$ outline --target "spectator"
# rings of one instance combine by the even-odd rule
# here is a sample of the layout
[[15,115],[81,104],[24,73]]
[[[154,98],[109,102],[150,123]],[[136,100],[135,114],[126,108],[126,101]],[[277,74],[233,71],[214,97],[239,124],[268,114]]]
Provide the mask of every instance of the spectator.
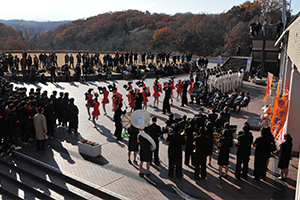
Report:
[[38,109],[38,113],[34,116],[34,120],[33,121],[36,134],[37,144],[37,150],[40,150],[45,151],[45,139],[47,139],[48,138],[47,133],[47,128],[46,119],[44,115],[43,116],[44,110],[44,109],[40,107]]

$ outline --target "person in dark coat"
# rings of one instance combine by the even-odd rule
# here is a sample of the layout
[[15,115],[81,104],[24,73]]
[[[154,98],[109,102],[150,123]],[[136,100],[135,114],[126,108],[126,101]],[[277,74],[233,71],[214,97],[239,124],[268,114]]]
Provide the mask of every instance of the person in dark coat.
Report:
[[48,134],[52,140],[54,137],[53,133],[54,125],[55,113],[54,108],[53,101],[50,97],[48,100],[48,104],[45,106],[44,115],[46,117],[47,129]]
[[68,133],[72,133],[71,132],[73,129],[75,134],[79,134],[78,131],[78,117],[79,111],[78,107],[74,104],[74,98],[72,98],[69,100],[69,104],[67,106],[67,118],[69,122],[69,126]]
[[62,119],[63,127],[66,128],[67,128],[67,106],[69,102],[69,94],[70,93],[66,92],[65,91],[64,96],[61,102],[62,114]]
[[7,122],[9,137],[9,141],[11,145],[12,143],[12,148],[14,148],[16,150],[22,149],[21,144],[20,134],[19,127],[19,120],[16,111],[16,107],[14,104],[10,104],[9,107],[8,117]]
[[241,175],[241,166],[243,163],[243,168],[242,177],[243,179],[247,179],[248,169],[248,165],[250,158],[249,158],[251,154],[251,146],[253,142],[253,137],[251,132],[249,132],[249,127],[247,126],[243,126],[243,131],[240,131],[238,134],[236,141],[237,151],[236,164],[235,177],[238,179],[240,179]]
[[183,176],[182,171],[182,146],[184,143],[184,136],[183,136],[178,133],[178,129],[176,124],[173,124],[170,129],[166,141],[167,141],[169,145],[168,150],[168,156],[169,162],[168,171],[168,175],[169,177],[173,177],[174,173],[174,168],[176,168],[176,177],[179,178]]
[[224,114],[220,113],[218,118],[216,120],[214,124],[216,128],[216,130],[219,134],[222,128],[226,122],[226,120],[223,115]]
[[227,178],[228,169],[229,161],[230,148],[233,146],[232,143],[232,138],[230,138],[229,124],[227,122],[224,124],[224,128],[221,133],[221,137],[218,143],[219,153],[218,159],[219,171],[219,177],[221,180],[222,176],[222,169],[224,165],[225,167],[225,175],[222,177]]
[[31,124],[30,122],[30,118],[31,118],[29,109],[27,107],[27,102],[23,101],[22,100],[20,107],[21,105],[19,115],[20,127],[22,142],[23,142],[22,145],[25,146],[29,145],[28,141],[29,137],[29,129]]
[[122,115],[126,113],[126,110],[122,111],[121,109],[123,105],[122,101],[118,106],[116,110],[115,109],[114,120],[116,129],[115,130],[114,135],[117,139],[118,140],[122,140],[121,135],[122,131],[122,127],[121,116]]
[[144,175],[143,170],[143,163],[146,162],[146,167],[147,173],[146,175],[147,177],[150,176],[150,163],[152,159],[151,143],[145,138],[141,135],[139,136],[140,150],[140,164],[139,169],[140,171],[139,176],[142,177]]
[[284,135],[284,137],[285,141],[281,144],[280,145],[280,150],[279,148],[280,153],[278,165],[278,168],[280,168],[280,175],[282,175],[278,178],[281,180],[285,180],[287,177],[289,170],[288,171],[289,164],[291,157],[291,152],[293,144],[292,141],[293,140],[289,133],[288,133]]
[[143,97],[142,93],[139,92],[139,94],[138,92],[135,98],[136,103],[135,106],[134,110],[142,109]]
[[260,178],[265,179],[266,175],[267,165],[266,166],[268,157],[269,159],[271,147],[271,143],[268,137],[268,130],[265,128],[267,127],[262,127],[261,130],[261,136],[257,138],[256,139],[253,144],[253,145],[255,149],[254,171],[254,176],[256,180],[260,180]]
[[193,147],[194,139],[194,133],[197,133],[198,130],[196,129],[195,124],[196,124],[195,120],[191,119],[189,122],[189,126],[185,129],[186,140],[185,151],[185,160],[184,164],[187,166],[191,165],[190,164],[190,160],[193,154],[194,146]]
[[61,126],[62,126],[63,119],[63,115],[62,102],[64,94],[65,93],[61,92],[59,94],[59,98],[57,98],[57,103],[56,105],[57,111],[56,115],[57,114],[58,121],[58,125]]
[[157,117],[153,117],[152,120],[153,123],[150,126],[146,127],[145,132],[150,135],[153,140],[154,140],[156,144],[156,148],[153,153],[154,153],[154,164],[158,166],[160,164],[159,157],[159,138],[161,135],[162,134],[161,127],[156,124],[157,120]]
[[163,109],[163,114],[166,114],[166,112],[171,113],[170,103],[169,100],[171,95],[172,89],[172,87],[168,86],[165,88],[164,87],[165,93],[165,94],[163,102],[163,107],[162,111]]
[[214,134],[213,136],[214,131],[214,127],[212,123],[210,122],[212,121],[207,121],[205,125],[205,134],[209,137],[209,141],[207,141],[208,145],[208,147],[207,154],[209,158],[209,162],[208,165],[211,166],[211,162],[213,153],[213,148]]
[[138,139],[139,129],[133,126],[131,126],[128,130],[129,137],[128,148],[128,160],[129,164],[132,164],[130,157],[131,157],[131,152],[135,153],[134,154],[134,158],[133,162],[136,166],[137,165],[136,156],[137,156],[138,148],[138,141],[137,141]]
[[195,160],[195,171],[194,175],[196,179],[199,179],[200,167],[201,165],[201,179],[205,179],[206,175],[206,158],[208,154],[208,151],[210,147],[210,139],[206,133],[204,131],[197,136],[196,135],[194,144],[196,148],[195,151],[196,151]]
[[184,107],[184,105],[188,105],[187,102],[187,90],[189,85],[185,79],[182,84],[182,102],[181,106]]

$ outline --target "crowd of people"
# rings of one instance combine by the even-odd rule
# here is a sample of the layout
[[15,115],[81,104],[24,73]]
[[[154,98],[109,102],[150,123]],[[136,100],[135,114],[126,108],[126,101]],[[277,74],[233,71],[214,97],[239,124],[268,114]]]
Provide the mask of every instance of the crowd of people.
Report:
[[64,75],[67,82],[72,81],[72,73],[74,77],[73,80],[80,81],[85,81],[88,74],[98,74],[99,80],[103,80],[104,72],[109,80],[112,72],[127,74],[130,73],[135,74],[136,79],[140,76],[141,72],[146,72],[150,71],[162,76],[167,75],[172,75],[177,73],[188,72],[191,68],[206,67],[208,63],[208,59],[200,56],[197,60],[192,62],[192,54],[188,53],[180,53],[160,52],[155,55],[150,52],[145,52],[141,53],[133,52],[119,53],[118,51],[114,54],[107,54],[102,57],[100,53],[81,53],[79,52],[75,55],[66,53],[64,56],[64,63],[62,66],[58,66],[58,55],[54,52],[48,54],[44,53],[31,55],[25,51],[22,54],[20,59],[17,55],[14,56],[10,53],[0,53],[0,76],[4,77],[4,74],[11,74],[14,81],[19,73],[21,73],[23,77],[22,81],[28,81],[32,83],[36,81],[36,75],[41,74],[40,82],[45,82],[45,72],[48,72],[51,76],[51,82],[56,82],[56,75]]
[[[219,167],[219,179],[227,178],[229,166],[229,155],[233,146],[237,146],[235,174],[236,179],[248,179],[248,171],[251,152],[251,147],[255,148],[254,159],[254,169],[253,178],[258,180],[266,178],[266,173],[270,157],[276,150],[274,138],[269,127],[261,127],[261,135],[254,140],[249,124],[246,122],[235,138],[229,123],[225,119],[221,125],[222,127],[218,132],[214,124],[212,114],[203,112],[203,108],[199,108],[199,113],[190,118],[185,115],[181,118],[174,118],[172,114],[169,115],[169,119],[165,123],[164,127],[157,126],[157,117],[152,117],[152,124],[145,128],[145,132],[155,141],[156,148],[153,152],[151,149],[151,143],[141,135],[139,135],[139,130],[132,125],[128,130],[129,135],[128,154],[128,162],[132,165],[131,157],[131,153],[134,153],[133,163],[137,166],[137,152],[139,151],[140,158],[139,175],[144,177],[143,167],[143,163],[146,162],[146,176],[150,176],[150,165],[153,160],[155,165],[160,165],[159,150],[160,140],[165,140],[168,144],[168,176],[172,178],[175,174],[178,179],[183,176],[182,164],[184,163],[187,166],[194,166],[194,177],[197,179],[205,179],[207,165],[212,166],[211,161],[214,150],[218,153],[217,163]],[[292,139],[290,134],[285,134],[285,143],[282,143],[277,151],[281,151],[278,166],[281,170],[281,177],[278,179],[286,180],[288,172],[289,161],[291,157]],[[185,154],[184,159],[182,154],[183,150]],[[225,172],[223,175],[223,168],[225,168]]]
[[[45,140],[49,137],[53,139],[54,137],[54,131],[57,125],[62,128],[67,129],[69,133],[73,132],[77,135],[78,131],[78,117],[79,111],[77,107],[74,103],[74,98],[69,98],[69,93],[67,92],[57,94],[57,91],[53,91],[50,95],[47,90],[41,92],[40,88],[35,89],[31,88],[28,92],[26,87],[14,87],[13,84],[1,77],[0,84],[0,123],[1,128],[0,135],[1,149],[8,147],[17,150],[21,149],[22,147],[30,145],[30,141],[37,140],[37,149],[45,150]],[[1,153],[5,153],[2,150]]]
[[[255,21],[251,21],[250,26],[249,24],[250,31],[249,33],[251,37],[273,37],[277,38],[281,35],[283,28],[283,24],[282,20],[279,19],[275,26],[273,22],[274,21],[268,21],[268,19],[265,19],[263,24],[261,24],[259,18],[255,24]],[[275,30],[277,31],[274,31]]]
[[[242,178],[247,180],[249,158],[251,154],[251,147],[255,148],[255,164],[253,177],[258,180],[266,177],[267,164],[271,154],[276,150],[274,139],[269,126],[261,128],[261,137],[256,138],[253,143],[253,137],[248,123],[246,122],[241,132],[240,130],[235,139],[230,124],[230,107],[234,112],[238,106],[238,112],[242,107],[246,107],[250,101],[250,96],[249,92],[238,94],[235,88],[229,96],[228,93],[233,88],[241,86],[243,70],[233,71],[230,69],[221,68],[223,69],[216,69],[197,71],[195,79],[192,73],[189,80],[179,80],[176,84],[173,76],[170,80],[161,84],[157,77],[153,84],[153,93],[146,84],[144,78],[135,83],[138,88],[134,88],[132,80],[122,87],[127,90],[128,105],[131,109],[130,112],[141,109],[147,109],[147,105],[152,92],[152,97],[154,98],[152,106],[158,110],[158,98],[163,91],[165,95],[162,108],[163,114],[169,114],[169,119],[165,122],[166,126],[161,128],[157,124],[157,118],[153,116],[151,125],[145,128],[145,132],[150,135],[156,144],[156,150],[151,151],[151,143],[146,140],[139,134],[139,130],[132,126],[128,129],[129,136],[128,153],[128,162],[132,165],[131,155],[133,151],[133,163],[137,165],[137,152],[140,151],[140,176],[144,176],[143,169],[143,163],[146,162],[146,175],[150,177],[150,165],[154,154],[154,165],[160,165],[159,152],[159,140],[164,139],[168,142],[169,176],[173,177],[175,172],[176,177],[182,177],[182,149],[185,144],[185,157],[184,164],[188,166],[191,164],[195,167],[195,178],[205,178],[206,174],[207,156],[210,167],[214,148],[218,151],[219,178],[227,178],[230,150],[234,145],[237,146],[237,153],[235,177],[238,179]],[[106,87],[98,87],[99,93],[104,95],[102,102],[105,115],[106,111],[105,105],[110,102],[108,98],[110,92],[112,92],[112,97],[115,127],[114,135],[118,140],[122,140],[122,115],[126,114],[127,105],[124,111],[122,106],[126,104],[122,95],[114,83]],[[175,89],[177,93],[177,100],[181,101],[184,107],[189,90],[192,104],[196,96],[196,104],[201,102],[208,107],[206,114],[203,108],[199,108],[199,113],[187,120],[187,116],[174,119],[169,102],[173,101]],[[282,170],[281,178],[285,179],[288,173],[288,165],[292,144],[292,140],[289,134],[286,135],[287,141],[281,145],[280,151],[285,152],[281,154],[280,163],[284,163],[277,166]],[[90,119],[91,118],[90,109],[95,109],[92,113],[93,118],[93,122],[96,128],[96,123],[94,119],[100,115],[99,107],[100,105],[97,93],[92,94],[92,88],[86,92],[86,105]],[[214,112],[220,112],[219,116]],[[225,173],[222,172],[224,166]]]
[[[145,77],[135,83],[138,88],[133,88],[134,83],[130,81],[122,87],[128,92],[127,96],[130,112],[141,109],[146,109],[151,95],[153,99],[153,107],[158,109],[160,96],[164,91],[162,110],[163,114],[168,114],[169,119],[165,122],[166,126],[162,127],[158,126],[156,117],[152,117],[152,125],[146,127],[145,132],[151,136],[155,142],[157,148],[152,152],[150,143],[143,139],[138,129],[132,126],[128,130],[129,135],[128,154],[128,162],[132,165],[131,156],[133,151],[133,163],[137,165],[137,152],[140,151],[140,176],[144,176],[142,163],[147,162],[147,176],[150,176],[150,164],[154,153],[154,164],[159,166],[159,139],[165,140],[168,144],[168,176],[173,177],[175,172],[176,177],[182,177],[182,155],[183,145],[185,145],[185,157],[184,164],[196,166],[194,174],[197,180],[200,175],[203,180],[206,176],[207,157],[210,167],[214,148],[218,153],[219,178],[227,178],[230,148],[237,145],[237,154],[235,175],[236,179],[247,179],[249,158],[251,153],[251,147],[255,148],[254,175],[255,179],[265,178],[267,166],[271,153],[275,151],[274,139],[269,127],[262,127],[261,136],[254,140],[248,124],[246,122],[235,138],[230,125],[230,109],[239,112],[242,107],[248,106],[250,99],[250,92],[236,92],[242,86],[244,70],[240,69],[236,70],[230,67],[206,69],[204,60],[199,59],[193,68],[187,71],[191,72],[189,79],[175,81],[176,77],[172,76],[169,80],[160,84],[158,75],[152,86],[153,90],[145,82]],[[39,88],[30,90],[27,95],[27,87],[16,88],[9,82],[1,77],[0,88],[0,123],[3,128],[0,135],[2,146],[6,145],[17,150],[30,144],[33,139],[37,139],[37,149],[45,150],[45,138],[54,138],[54,126],[58,126],[67,129],[69,133],[73,132],[78,135],[78,109],[74,102],[74,98],[69,98],[69,93],[60,92],[57,99],[57,92],[53,91],[51,95],[46,91],[41,92]],[[98,86],[98,92],[93,93],[92,87],[85,93],[87,112],[95,127],[97,127],[96,121],[100,115],[100,103],[106,116],[106,105],[110,102],[108,96],[112,92],[112,109],[114,113],[115,130],[114,134],[117,140],[122,140],[122,117],[127,111],[122,109],[124,104],[128,108],[122,96],[117,87],[114,83],[107,86]],[[189,119],[185,116],[175,119],[170,109],[174,99],[181,102],[181,106],[188,106],[188,93],[190,97],[190,104],[196,103],[208,107],[206,114],[203,108],[199,108],[199,112]],[[279,150],[281,152],[278,166],[281,170],[281,178],[285,179],[288,174],[288,167],[292,144],[292,139],[288,133],[285,137],[286,141],[282,143]],[[72,60],[66,53],[65,59],[66,63]],[[103,60],[109,64],[109,55]],[[103,95],[102,101],[99,100],[99,94]],[[133,54],[133,63],[136,58]],[[85,66],[87,60],[83,59]],[[51,59],[56,58],[53,54]],[[79,55],[77,59],[83,58]],[[226,169],[223,175],[223,168]],[[162,63],[163,58],[160,57]]]

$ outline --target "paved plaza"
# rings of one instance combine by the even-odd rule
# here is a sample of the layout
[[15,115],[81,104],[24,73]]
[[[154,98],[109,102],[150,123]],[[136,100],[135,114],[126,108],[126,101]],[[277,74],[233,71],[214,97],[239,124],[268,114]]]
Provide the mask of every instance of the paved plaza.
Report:
[[[234,176],[236,158],[235,154],[236,148],[231,149],[228,179],[218,179],[217,153],[213,154],[212,167],[208,166],[207,171],[207,176],[205,180],[196,180],[193,176],[194,171],[193,167],[188,167],[183,164],[183,172],[184,176],[181,178],[168,178],[168,161],[167,152],[168,146],[165,140],[160,141],[159,154],[161,161],[160,167],[151,165],[150,171],[151,173],[150,177],[139,178],[139,171],[137,165],[133,165],[128,163],[127,151],[128,139],[126,138],[119,142],[113,135],[115,129],[111,104],[111,93],[109,96],[110,104],[107,105],[107,115],[103,115],[102,104],[100,108],[101,115],[97,122],[97,128],[93,128],[93,123],[88,118],[85,103],[85,98],[84,93],[90,88],[94,88],[94,92],[98,92],[97,86],[106,86],[115,81],[119,92],[123,94],[124,102],[128,104],[126,96],[127,91],[122,86],[128,82],[124,80],[114,80],[112,81],[78,83],[80,82],[64,83],[53,83],[29,85],[16,82],[16,86],[31,88],[39,87],[43,90],[47,90],[49,95],[54,89],[58,92],[69,92],[69,96],[75,98],[75,103],[78,107],[80,111],[79,118],[79,129],[80,135],[76,136],[62,129],[58,129],[53,133],[57,138],[47,140],[47,150],[43,152],[35,150],[35,142],[30,146],[24,148],[18,152],[31,156],[58,169],[63,173],[69,173],[98,187],[118,194],[124,199],[294,199],[298,166],[298,157],[293,157],[290,163],[290,168],[289,177],[286,182],[278,180],[279,172],[277,168],[278,157],[271,158],[268,168],[267,176],[266,180],[258,181],[249,176],[247,180],[236,180]],[[249,82],[244,82],[241,90],[250,92],[251,99],[248,109],[242,109],[239,114],[231,113],[231,124],[238,125],[238,131],[241,130],[243,123],[250,117],[259,117],[261,114],[261,109],[264,104],[262,100],[265,93],[265,86],[259,86]],[[97,142],[102,145],[102,156],[93,158],[78,153],[78,149],[77,142],[83,139]],[[190,105],[186,107],[180,107],[181,103],[174,98],[174,102],[171,106],[171,111],[175,117],[181,117],[185,114],[189,118],[197,113],[198,105]],[[148,108],[147,110],[151,116],[157,116],[158,120],[158,125],[163,126],[168,117],[161,112],[162,105],[163,93],[160,99],[159,109],[153,108],[153,97],[149,98]],[[254,162],[254,148],[252,152],[249,170],[250,175],[253,174]],[[155,79],[146,79],[145,84],[150,87],[152,92],[152,86]],[[175,83],[179,79],[188,79],[188,75],[180,75],[175,78]],[[254,139],[259,136],[259,132],[253,131]],[[162,83],[169,78],[162,78],[158,81]],[[270,96],[267,103],[272,103],[273,97]],[[133,87],[137,87],[134,80]]]

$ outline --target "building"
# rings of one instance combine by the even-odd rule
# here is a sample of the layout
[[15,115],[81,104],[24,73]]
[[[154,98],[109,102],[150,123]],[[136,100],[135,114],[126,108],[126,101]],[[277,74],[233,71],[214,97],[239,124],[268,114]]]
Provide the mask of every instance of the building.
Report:
[[281,95],[285,90],[289,90],[289,101],[290,99],[289,108],[286,124],[287,126],[287,132],[290,133],[293,138],[293,147],[292,151],[296,152],[300,152],[300,136],[299,132],[300,128],[300,122],[299,118],[300,110],[300,88],[299,90],[300,82],[300,21],[300,17],[298,16],[285,30],[279,38],[275,44],[275,46],[279,44],[281,49],[280,58],[280,67],[279,76],[282,80],[281,89]]
[[[293,138],[293,147],[292,151],[299,153],[300,149],[300,136],[299,132],[300,128],[300,122],[299,118],[300,110],[300,56],[300,12],[298,15],[282,34],[278,40],[277,40],[276,44],[280,44],[281,49],[280,62],[280,70],[279,75],[282,79],[281,94],[282,94],[284,90],[289,90],[289,107],[287,119],[286,123],[287,127],[287,133],[291,134]],[[300,169],[299,171],[300,164],[299,160],[297,182],[295,199],[300,200]]]

